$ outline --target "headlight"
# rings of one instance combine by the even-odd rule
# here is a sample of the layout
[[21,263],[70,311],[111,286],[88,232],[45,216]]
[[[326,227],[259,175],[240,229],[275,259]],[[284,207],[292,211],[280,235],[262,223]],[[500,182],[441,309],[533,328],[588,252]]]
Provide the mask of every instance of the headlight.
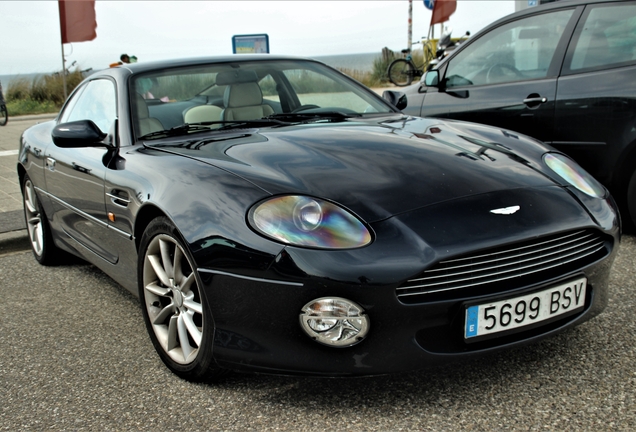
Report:
[[368,244],[373,240],[369,231],[354,215],[332,203],[320,199],[303,196],[281,196],[268,199],[255,205],[248,214],[248,220],[253,229],[265,236],[283,243],[298,246],[329,249],[344,249],[361,247]]
[[606,193],[605,188],[581,167],[569,158],[561,154],[555,153],[546,153],[543,158],[547,166],[549,167],[569,184],[573,186],[580,191],[594,198],[604,198]]

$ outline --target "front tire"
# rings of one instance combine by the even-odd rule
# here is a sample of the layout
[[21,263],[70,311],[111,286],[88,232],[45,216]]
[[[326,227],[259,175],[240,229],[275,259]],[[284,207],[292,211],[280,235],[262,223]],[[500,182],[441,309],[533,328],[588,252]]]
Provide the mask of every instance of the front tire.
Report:
[[184,379],[191,381],[208,381],[219,377],[223,372],[216,364],[212,355],[214,328],[213,319],[203,299],[200,281],[195,271],[196,267],[176,228],[169,219],[160,216],[150,223],[142,236],[139,256],[138,271],[139,294],[144,318],[148,332],[155,348],[165,365],[174,373]]
[[404,59],[395,59],[390,65],[388,69],[388,75],[389,79],[394,85],[399,86],[407,86],[411,84],[413,79],[414,73],[414,68],[412,64],[408,61]]
[[22,186],[23,200],[23,204],[27,229],[33,254],[37,261],[42,265],[53,265],[57,263],[62,253],[54,244],[49,224],[36,193],[35,187],[29,177],[25,175]]

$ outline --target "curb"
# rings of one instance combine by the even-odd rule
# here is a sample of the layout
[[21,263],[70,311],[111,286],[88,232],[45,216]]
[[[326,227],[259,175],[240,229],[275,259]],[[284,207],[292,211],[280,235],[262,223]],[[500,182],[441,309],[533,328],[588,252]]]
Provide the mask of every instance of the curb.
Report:
[[8,122],[30,121],[33,120],[51,120],[57,117],[58,113],[49,113],[47,114],[35,114],[29,115],[13,116],[9,115]]
[[10,253],[15,252],[21,252],[30,250],[31,246],[27,231],[28,230],[24,229],[23,230],[0,233],[0,256]]

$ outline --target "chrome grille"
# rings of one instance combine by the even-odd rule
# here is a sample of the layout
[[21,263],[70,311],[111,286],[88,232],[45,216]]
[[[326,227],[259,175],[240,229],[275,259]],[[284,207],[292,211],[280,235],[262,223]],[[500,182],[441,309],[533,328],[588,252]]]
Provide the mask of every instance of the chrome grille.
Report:
[[[571,263],[578,264],[582,267],[607,254],[604,238],[596,231],[584,230],[539,239],[515,245],[488,251],[479,254],[443,261],[397,288],[397,295],[401,298],[417,295],[437,293],[488,284],[531,275]],[[604,250],[598,257],[594,255]]]

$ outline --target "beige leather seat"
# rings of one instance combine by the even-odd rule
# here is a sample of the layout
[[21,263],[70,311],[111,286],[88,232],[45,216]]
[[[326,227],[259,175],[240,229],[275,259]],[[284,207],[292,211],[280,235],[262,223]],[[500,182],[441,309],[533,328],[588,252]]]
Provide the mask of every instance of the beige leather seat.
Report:
[[256,82],[245,82],[228,85],[224,94],[224,102],[225,108],[222,114],[222,119],[227,121],[236,120],[248,120],[259,119],[274,114],[274,110],[268,105],[264,104],[261,90],[259,86]]
[[[212,105],[200,105],[198,106],[194,106],[184,111],[184,123],[189,123],[189,124],[213,121],[221,121],[223,109],[219,107]],[[212,128],[218,125],[212,125]],[[220,127],[221,125],[217,126]]]
[[136,93],[134,100],[137,124],[138,136],[142,136],[152,132],[161,131],[165,129],[159,120],[153,117],[149,117],[149,113],[148,108],[145,101],[142,96]]

